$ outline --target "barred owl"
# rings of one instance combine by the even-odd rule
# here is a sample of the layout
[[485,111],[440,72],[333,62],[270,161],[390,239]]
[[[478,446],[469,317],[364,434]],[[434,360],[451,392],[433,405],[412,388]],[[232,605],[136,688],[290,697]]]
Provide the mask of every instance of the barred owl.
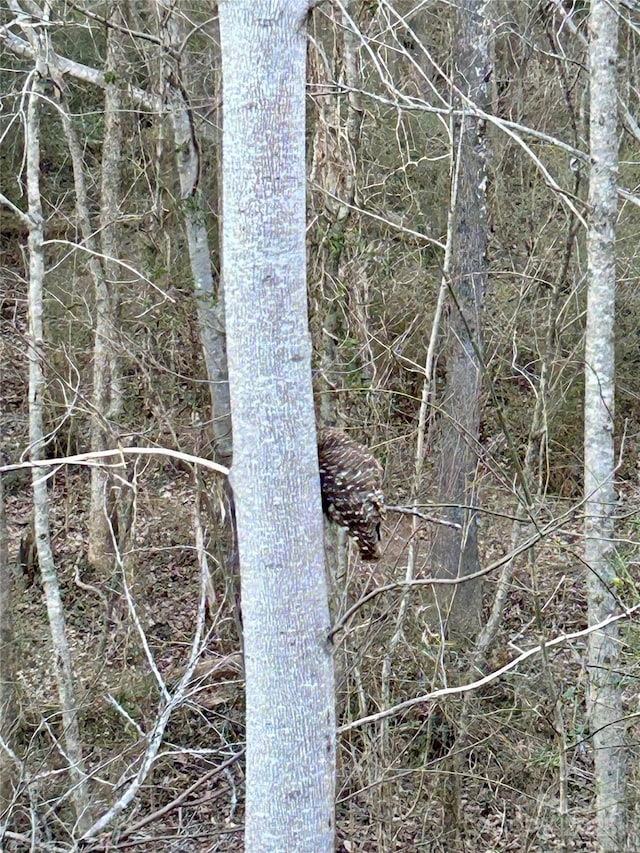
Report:
[[357,544],[363,560],[377,560],[379,556],[380,528],[385,516],[385,502],[381,486],[383,469],[379,462],[372,456],[368,449],[339,430],[326,428],[320,430],[318,436],[319,467],[320,473],[323,509],[328,518],[337,524],[346,528]]

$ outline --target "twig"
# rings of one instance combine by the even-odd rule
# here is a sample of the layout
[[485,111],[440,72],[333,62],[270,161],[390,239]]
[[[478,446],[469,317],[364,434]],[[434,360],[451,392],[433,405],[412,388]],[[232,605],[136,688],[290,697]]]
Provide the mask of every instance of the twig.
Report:
[[[0,467],[0,473],[16,470],[59,466],[67,464],[91,465],[98,463],[104,459],[128,455],[156,455],[170,457],[193,464],[198,465],[226,476],[229,474],[229,469],[210,460],[167,448],[139,447],[124,447],[110,450],[88,452],[71,456],[39,460],[35,462],[21,462]],[[125,464],[123,458],[117,464],[121,466]]]
[[386,505],[386,511],[415,516],[429,522],[457,529],[461,529],[461,525],[457,523],[428,515],[414,508],[403,506],[392,506]]
[[[189,796],[211,779],[223,772],[245,754],[245,748],[242,748],[239,752],[234,754],[220,765],[212,769],[199,778],[188,788],[172,801],[154,812],[142,818],[137,822],[128,826],[123,828],[119,833],[119,838],[127,838],[149,824],[159,819],[182,804]],[[103,846],[91,848],[94,850],[102,850],[106,848]]]
[[6,206],[15,214],[19,217],[23,224],[29,227],[33,224],[29,214],[25,213],[8,199],[4,194],[0,193],[0,203]]
[[586,637],[593,633],[601,630],[623,619],[629,618],[640,611],[640,603],[619,613],[609,616],[603,621],[579,631],[563,634],[529,649],[493,672],[475,681],[455,687],[442,688],[402,702],[394,706],[348,723],[338,728],[338,733],[343,733],[370,723],[374,723],[387,717],[396,715],[415,706],[423,704],[444,696],[459,695],[478,689],[491,683],[515,668],[528,659],[547,649]]
[[155,723],[146,737],[147,744],[139,770],[122,794],[111,807],[82,834],[80,841],[84,843],[89,842],[103,830],[130,805],[157,760],[160,747],[170,718],[174,710],[184,701],[187,688],[192,679],[199,658],[206,644],[207,638],[204,634],[206,599],[206,580],[205,567],[201,564],[201,587],[196,626],[191,644],[188,664],[182,677],[174,692],[170,693],[160,673],[150,649],[132,597],[120,551],[114,541],[116,558],[122,573],[123,587],[131,617],[138,632],[149,665],[158,683],[162,695]]
[[446,578],[429,577],[393,582],[373,589],[348,609],[333,627],[328,635],[329,641],[342,630],[361,607],[377,596],[388,592],[415,586],[442,585],[453,585],[463,583],[476,578],[483,577],[510,562],[516,557],[525,552],[547,536],[574,518],[574,506],[556,520],[538,530],[533,535],[502,557],[478,571],[464,577]]

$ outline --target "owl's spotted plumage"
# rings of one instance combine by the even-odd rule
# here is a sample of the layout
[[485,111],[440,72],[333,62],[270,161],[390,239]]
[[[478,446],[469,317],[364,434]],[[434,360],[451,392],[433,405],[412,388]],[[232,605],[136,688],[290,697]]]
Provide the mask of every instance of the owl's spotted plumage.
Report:
[[357,544],[363,560],[375,560],[379,559],[380,528],[385,516],[385,501],[381,486],[383,469],[368,449],[339,430],[326,428],[320,430],[318,436],[319,463],[323,509],[330,520],[346,528]]

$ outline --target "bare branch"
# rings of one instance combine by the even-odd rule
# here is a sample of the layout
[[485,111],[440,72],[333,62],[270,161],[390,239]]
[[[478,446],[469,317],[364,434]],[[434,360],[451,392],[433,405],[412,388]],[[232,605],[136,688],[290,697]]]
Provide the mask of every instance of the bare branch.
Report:
[[[206,468],[226,476],[229,474],[229,469],[207,459],[167,448],[137,447],[125,447],[111,450],[91,452],[70,456],[39,460],[35,462],[23,462],[0,467],[0,474],[8,471],[32,468],[55,467],[73,464],[90,466],[96,464],[101,464],[101,460],[108,458],[123,457],[127,455],[136,456],[151,456],[155,455],[169,457]],[[117,465],[124,466],[124,458]]]
[[413,707],[430,702],[441,697],[459,695],[481,688],[497,680],[503,675],[515,669],[523,662],[551,648],[569,643],[575,640],[584,638],[613,624],[629,618],[640,611],[640,603],[617,614],[612,615],[600,622],[580,631],[560,635],[548,641],[535,646],[527,650],[495,671],[475,681],[455,687],[442,688],[402,702],[392,707],[348,723],[338,728],[338,733],[343,733],[400,713]]
[[428,515],[414,508],[402,506],[386,506],[387,511],[402,514],[414,516],[429,522],[457,529],[461,529],[461,525],[457,523]]
[[103,27],[114,29],[131,37],[145,40],[157,45],[162,46],[170,52],[172,56],[174,55],[170,47],[166,46],[160,38],[150,33],[139,31],[117,23],[94,12],[87,8],[81,8],[71,0],[67,0],[68,6],[78,12],[90,19],[99,22]]
[[[68,74],[79,80],[90,83],[104,89],[107,85],[104,73],[96,69],[66,58],[50,50],[49,57],[63,75]],[[17,55],[31,59],[35,59],[35,52],[29,42],[13,34],[7,25],[2,25],[0,29],[0,43]],[[129,96],[134,103],[154,112],[159,112],[162,108],[162,99],[152,95],[139,87],[129,86],[127,90]]]
[[13,213],[17,215],[24,224],[29,228],[33,223],[33,222],[29,215],[21,210],[10,201],[4,194],[0,193],[0,203],[8,207]]

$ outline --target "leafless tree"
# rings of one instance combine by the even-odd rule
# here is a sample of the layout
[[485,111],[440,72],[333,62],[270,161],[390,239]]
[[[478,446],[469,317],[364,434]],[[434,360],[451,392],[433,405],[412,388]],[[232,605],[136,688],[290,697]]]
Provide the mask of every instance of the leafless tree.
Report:
[[[614,414],[614,346],[616,275],[615,243],[617,211],[618,136],[617,110],[611,106],[617,103],[618,3],[607,0],[592,0],[589,21],[590,122],[589,147],[591,160],[587,241],[588,261],[588,292],[585,346],[585,418],[584,441],[585,549],[590,624],[597,624],[617,610],[614,528],[615,495]],[[627,825],[625,728],[619,670],[620,648],[619,626],[615,623],[590,635],[588,653],[589,679],[588,711],[593,743],[596,778],[596,812],[598,816],[598,849],[603,853],[626,850]]]
[[[115,426],[122,410],[122,395],[119,359],[117,353],[117,332],[119,308],[121,268],[119,264],[120,250],[119,232],[123,134],[122,119],[124,80],[123,32],[116,25],[107,28],[107,44],[105,102],[104,108],[105,128],[102,152],[100,222],[100,239],[103,274],[95,278],[95,310],[91,436],[92,451],[101,451],[113,446],[115,439]],[[114,478],[107,469],[97,466],[91,471],[91,505],[89,519],[88,558],[106,576],[113,563],[115,533],[114,528],[118,513]],[[112,13],[111,23],[121,26],[123,21],[121,11],[116,4]]]
[[15,770],[11,756],[5,747],[11,744],[11,735],[15,725],[16,706],[15,701],[14,639],[13,628],[13,580],[8,551],[8,535],[5,504],[3,478],[0,474],[0,737],[3,741],[0,745],[0,812],[5,812],[11,803],[12,789],[12,779]]
[[[446,383],[441,407],[437,450],[439,500],[453,506],[445,512],[446,518],[459,526],[438,526],[434,548],[435,571],[441,577],[464,577],[477,572],[479,565],[475,512],[472,508],[477,499],[476,472],[480,422],[483,369],[482,343],[484,302],[487,278],[488,207],[487,202],[487,147],[486,124],[473,110],[486,110],[489,98],[490,62],[488,4],[483,0],[462,0],[457,8],[457,39],[453,97],[459,111],[452,124],[452,175],[446,276],[449,290],[449,301],[445,331]],[[479,629],[482,604],[480,582],[471,581],[455,586],[455,593],[438,597],[443,618],[449,630],[455,633],[470,635]]]
[[223,140],[223,262],[234,453],[231,481],[235,499],[240,554],[246,683],[247,762],[245,848],[250,853],[289,850],[312,853],[334,850],[334,757],[335,741],[333,663],[327,635],[329,622],[307,315],[305,236],[305,21],[310,7],[306,0],[229,0],[220,4],[224,107]]
[[[180,186],[181,212],[183,216],[194,288],[195,303],[211,401],[211,413],[216,459],[223,465],[230,464],[232,456],[232,440],[225,342],[223,289],[214,280],[203,188],[201,184],[201,159],[199,137],[194,114],[186,94],[190,90],[194,75],[187,52],[180,49],[185,40],[187,28],[175,5],[167,0],[152,1],[152,5],[162,12],[159,29],[163,39],[169,49],[163,51],[164,95],[173,130],[176,162]],[[207,143],[212,146],[220,141],[216,138],[208,138]]]
[[[47,468],[34,466],[32,475],[35,541],[46,602],[53,647],[53,666],[56,676],[63,727],[63,740],[73,786],[72,793],[78,827],[81,832],[91,822],[90,797],[84,764],[70,650],[67,638],[64,612],[51,545],[47,480]],[[44,415],[45,365],[43,319],[43,288],[45,269],[43,243],[43,219],[40,189],[40,102],[42,95],[42,81],[46,75],[45,57],[38,55],[31,88],[28,94],[25,134],[28,209],[29,295],[29,433],[31,462],[41,460],[45,452]]]

